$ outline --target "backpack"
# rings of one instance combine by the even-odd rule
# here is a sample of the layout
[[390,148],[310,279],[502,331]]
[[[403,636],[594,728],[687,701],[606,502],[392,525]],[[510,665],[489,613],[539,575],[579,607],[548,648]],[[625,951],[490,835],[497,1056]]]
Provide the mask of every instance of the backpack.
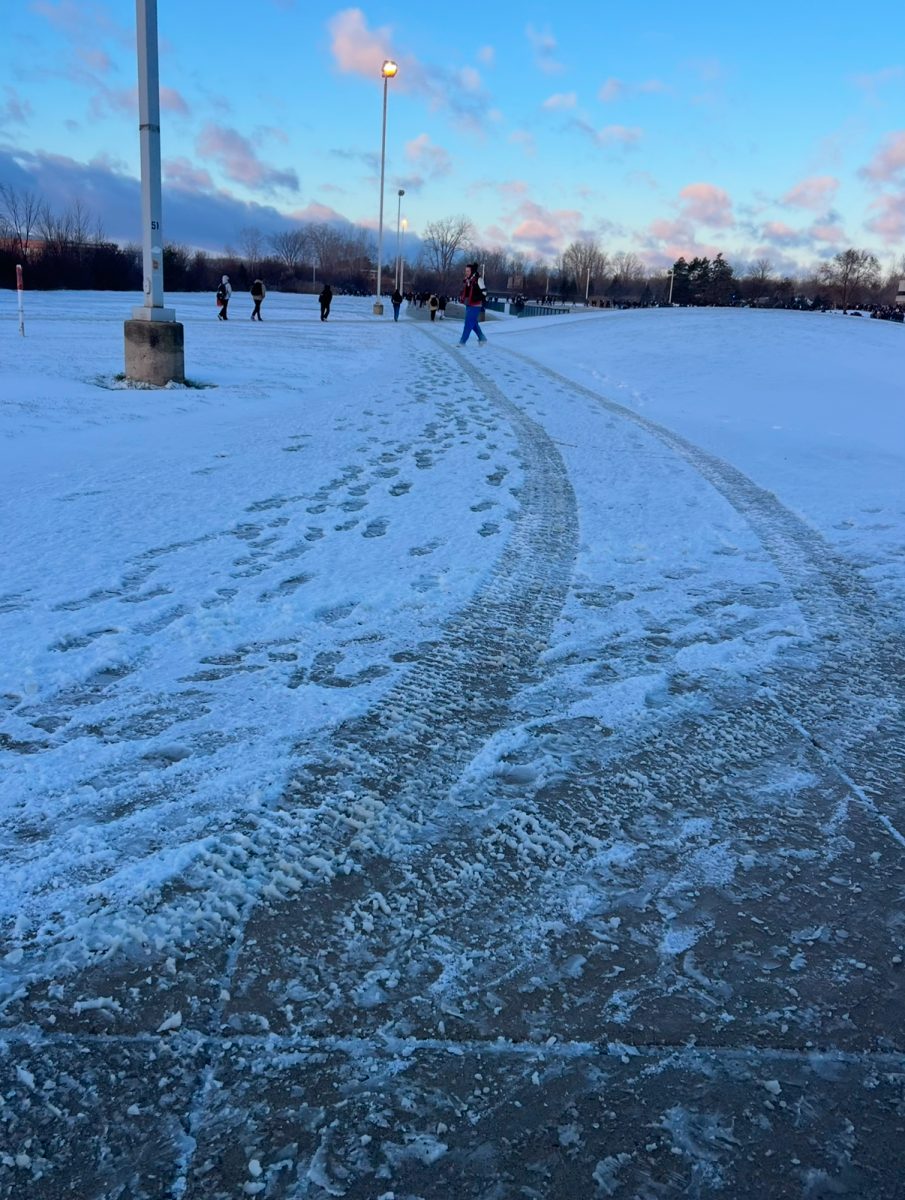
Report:
[[217,303],[222,303],[226,301],[227,295],[225,285],[221,282],[217,289],[216,296]]

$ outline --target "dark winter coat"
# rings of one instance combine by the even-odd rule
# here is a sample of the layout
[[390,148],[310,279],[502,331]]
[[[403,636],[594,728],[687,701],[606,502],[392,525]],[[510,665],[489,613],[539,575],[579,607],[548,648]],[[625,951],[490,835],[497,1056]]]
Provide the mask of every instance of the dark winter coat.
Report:
[[486,298],[485,293],[479,285],[478,277],[475,274],[463,281],[463,286],[460,296],[460,301],[469,306],[482,307]]

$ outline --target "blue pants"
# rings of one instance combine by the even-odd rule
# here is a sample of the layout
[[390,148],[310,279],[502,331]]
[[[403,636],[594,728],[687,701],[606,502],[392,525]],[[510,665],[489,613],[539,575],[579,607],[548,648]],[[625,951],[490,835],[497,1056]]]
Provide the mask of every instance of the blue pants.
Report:
[[460,344],[467,342],[469,336],[472,331],[476,334],[480,342],[488,341],[480,328],[479,322],[482,309],[478,306],[466,305],[465,310],[465,317],[462,335],[460,339]]

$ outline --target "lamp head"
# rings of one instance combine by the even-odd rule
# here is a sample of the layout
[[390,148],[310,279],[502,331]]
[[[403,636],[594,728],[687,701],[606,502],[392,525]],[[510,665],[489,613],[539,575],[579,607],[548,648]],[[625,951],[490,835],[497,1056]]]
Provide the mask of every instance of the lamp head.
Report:
[[398,66],[396,62],[388,59],[384,61],[381,71],[382,77],[386,79],[393,78],[398,72]]

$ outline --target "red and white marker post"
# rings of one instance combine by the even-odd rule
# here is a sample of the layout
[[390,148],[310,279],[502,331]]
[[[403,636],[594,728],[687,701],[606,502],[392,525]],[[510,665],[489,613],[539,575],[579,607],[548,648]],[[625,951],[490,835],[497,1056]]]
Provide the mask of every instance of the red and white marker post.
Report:
[[25,336],[24,319],[24,308],[23,301],[24,293],[23,270],[22,266],[17,264],[16,271],[19,324],[19,334]]

